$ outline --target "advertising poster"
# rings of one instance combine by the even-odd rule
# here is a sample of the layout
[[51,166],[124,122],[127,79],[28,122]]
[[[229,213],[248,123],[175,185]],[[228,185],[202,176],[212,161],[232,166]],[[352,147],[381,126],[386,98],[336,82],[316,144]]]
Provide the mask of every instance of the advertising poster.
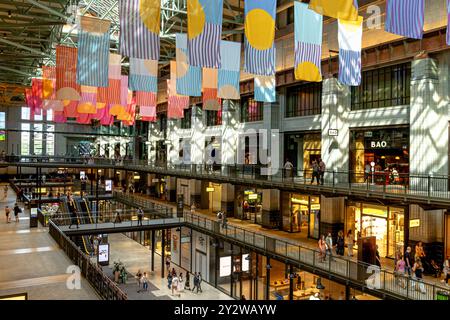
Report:
[[98,247],[98,263],[102,265],[108,265],[109,263],[109,244],[99,244]]
[[85,171],[80,171],[80,180],[82,180],[86,178],[86,174]]
[[225,257],[221,257],[220,260],[220,277],[224,277],[232,275],[231,274],[231,264],[232,260],[231,256],[227,256]]
[[110,192],[112,191],[112,180],[105,180],[105,191]]

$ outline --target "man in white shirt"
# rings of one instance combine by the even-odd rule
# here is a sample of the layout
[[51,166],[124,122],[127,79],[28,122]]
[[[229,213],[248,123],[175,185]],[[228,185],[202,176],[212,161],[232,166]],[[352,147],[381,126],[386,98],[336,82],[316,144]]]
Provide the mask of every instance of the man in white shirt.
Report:
[[284,166],[285,174],[286,177],[289,178],[293,177],[293,172],[292,172],[294,167],[292,163],[291,163],[289,159],[287,159]]

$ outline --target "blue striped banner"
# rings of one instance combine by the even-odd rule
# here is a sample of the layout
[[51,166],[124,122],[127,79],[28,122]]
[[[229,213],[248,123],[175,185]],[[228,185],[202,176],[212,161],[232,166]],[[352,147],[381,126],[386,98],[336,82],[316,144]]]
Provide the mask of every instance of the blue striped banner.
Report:
[[[296,42],[295,45],[295,66],[297,67],[305,62],[309,62],[315,65],[321,74],[321,66],[322,46],[320,45],[310,43]],[[301,79],[304,80],[311,81],[313,80],[307,79]]]
[[359,86],[361,82],[361,52],[351,51],[352,50],[339,49],[339,80],[342,84],[350,86]]
[[261,77],[261,79],[256,76],[254,79],[254,99],[255,101],[272,103],[276,101],[276,92],[275,77],[274,77],[268,81],[270,79],[264,79],[267,77]]
[[387,0],[386,7],[386,14],[385,31],[402,36],[417,39],[423,39],[424,16],[425,4],[424,0]]
[[148,76],[133,74],[130,73],[129,78],[129,89],[133,91],[151,92],[155,93],[158,89],[157,84],[157,79],[156,77]]
[[[240,71],[232,71],[219,69],[218,74],[218,97],[225,99],[240,99]],[[235,92],[230,92],[233,91]]]
[[245,43],[245,59],[244,70],[248,73],[259,75],[264,75],[268,76],[275,75],[275,65],[276,49],[274,44],[271,49],[267,50],[258,50],[253,48],[246,38]]
[[221,59],[220,50],[220,45],[222,29],[222,26],[206,22],[204,26],[203,31],[199,36],[192,39],[188,39],[188,48],[189,64],[193,66],[209,68],[219,68]]
[[197,67],[189,66],[188,71],[184,77],[178,78],[176,80],[176,88],[177,94],[188,96],[196,96],[198,97],[202,95],[202,67]]
[[80,33],[78,50],[77,73],[77,83],[81,85],[96,87],[108,87],[109,57],[109,32],[99,35],[84,31],[80,29],[79,32]]

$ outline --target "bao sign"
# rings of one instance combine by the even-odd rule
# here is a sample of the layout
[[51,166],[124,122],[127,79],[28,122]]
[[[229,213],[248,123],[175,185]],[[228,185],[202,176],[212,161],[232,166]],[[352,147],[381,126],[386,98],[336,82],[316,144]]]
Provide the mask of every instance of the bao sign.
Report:
[[371,141],[370,143],[370,147],[373,148],[386,148],[388,147],[388,143],[385,141]]

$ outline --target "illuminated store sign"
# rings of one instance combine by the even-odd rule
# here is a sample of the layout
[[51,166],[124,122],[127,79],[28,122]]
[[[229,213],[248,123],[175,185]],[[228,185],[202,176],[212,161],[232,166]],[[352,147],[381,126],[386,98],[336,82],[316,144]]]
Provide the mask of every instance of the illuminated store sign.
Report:
[[311,210],[320,210],[320,204],[311,204]]
[[206,192],[214,192],[215,191],[214,187],[207,187],[206,190]]
[[258,197],[258,195],[256,194],[250,194],[248,197],[249,200],[256,200]]
[[112,180],[105,180],[105,191],[112,191]]
[[414,220],[410,220],[410,228],[413,227],[419,227],[420,225],[420,219],[412,219]]
[[385,141],[371,141],[370,145],[372,149],[373,148],[387,148],[388,146],[387,142]]

